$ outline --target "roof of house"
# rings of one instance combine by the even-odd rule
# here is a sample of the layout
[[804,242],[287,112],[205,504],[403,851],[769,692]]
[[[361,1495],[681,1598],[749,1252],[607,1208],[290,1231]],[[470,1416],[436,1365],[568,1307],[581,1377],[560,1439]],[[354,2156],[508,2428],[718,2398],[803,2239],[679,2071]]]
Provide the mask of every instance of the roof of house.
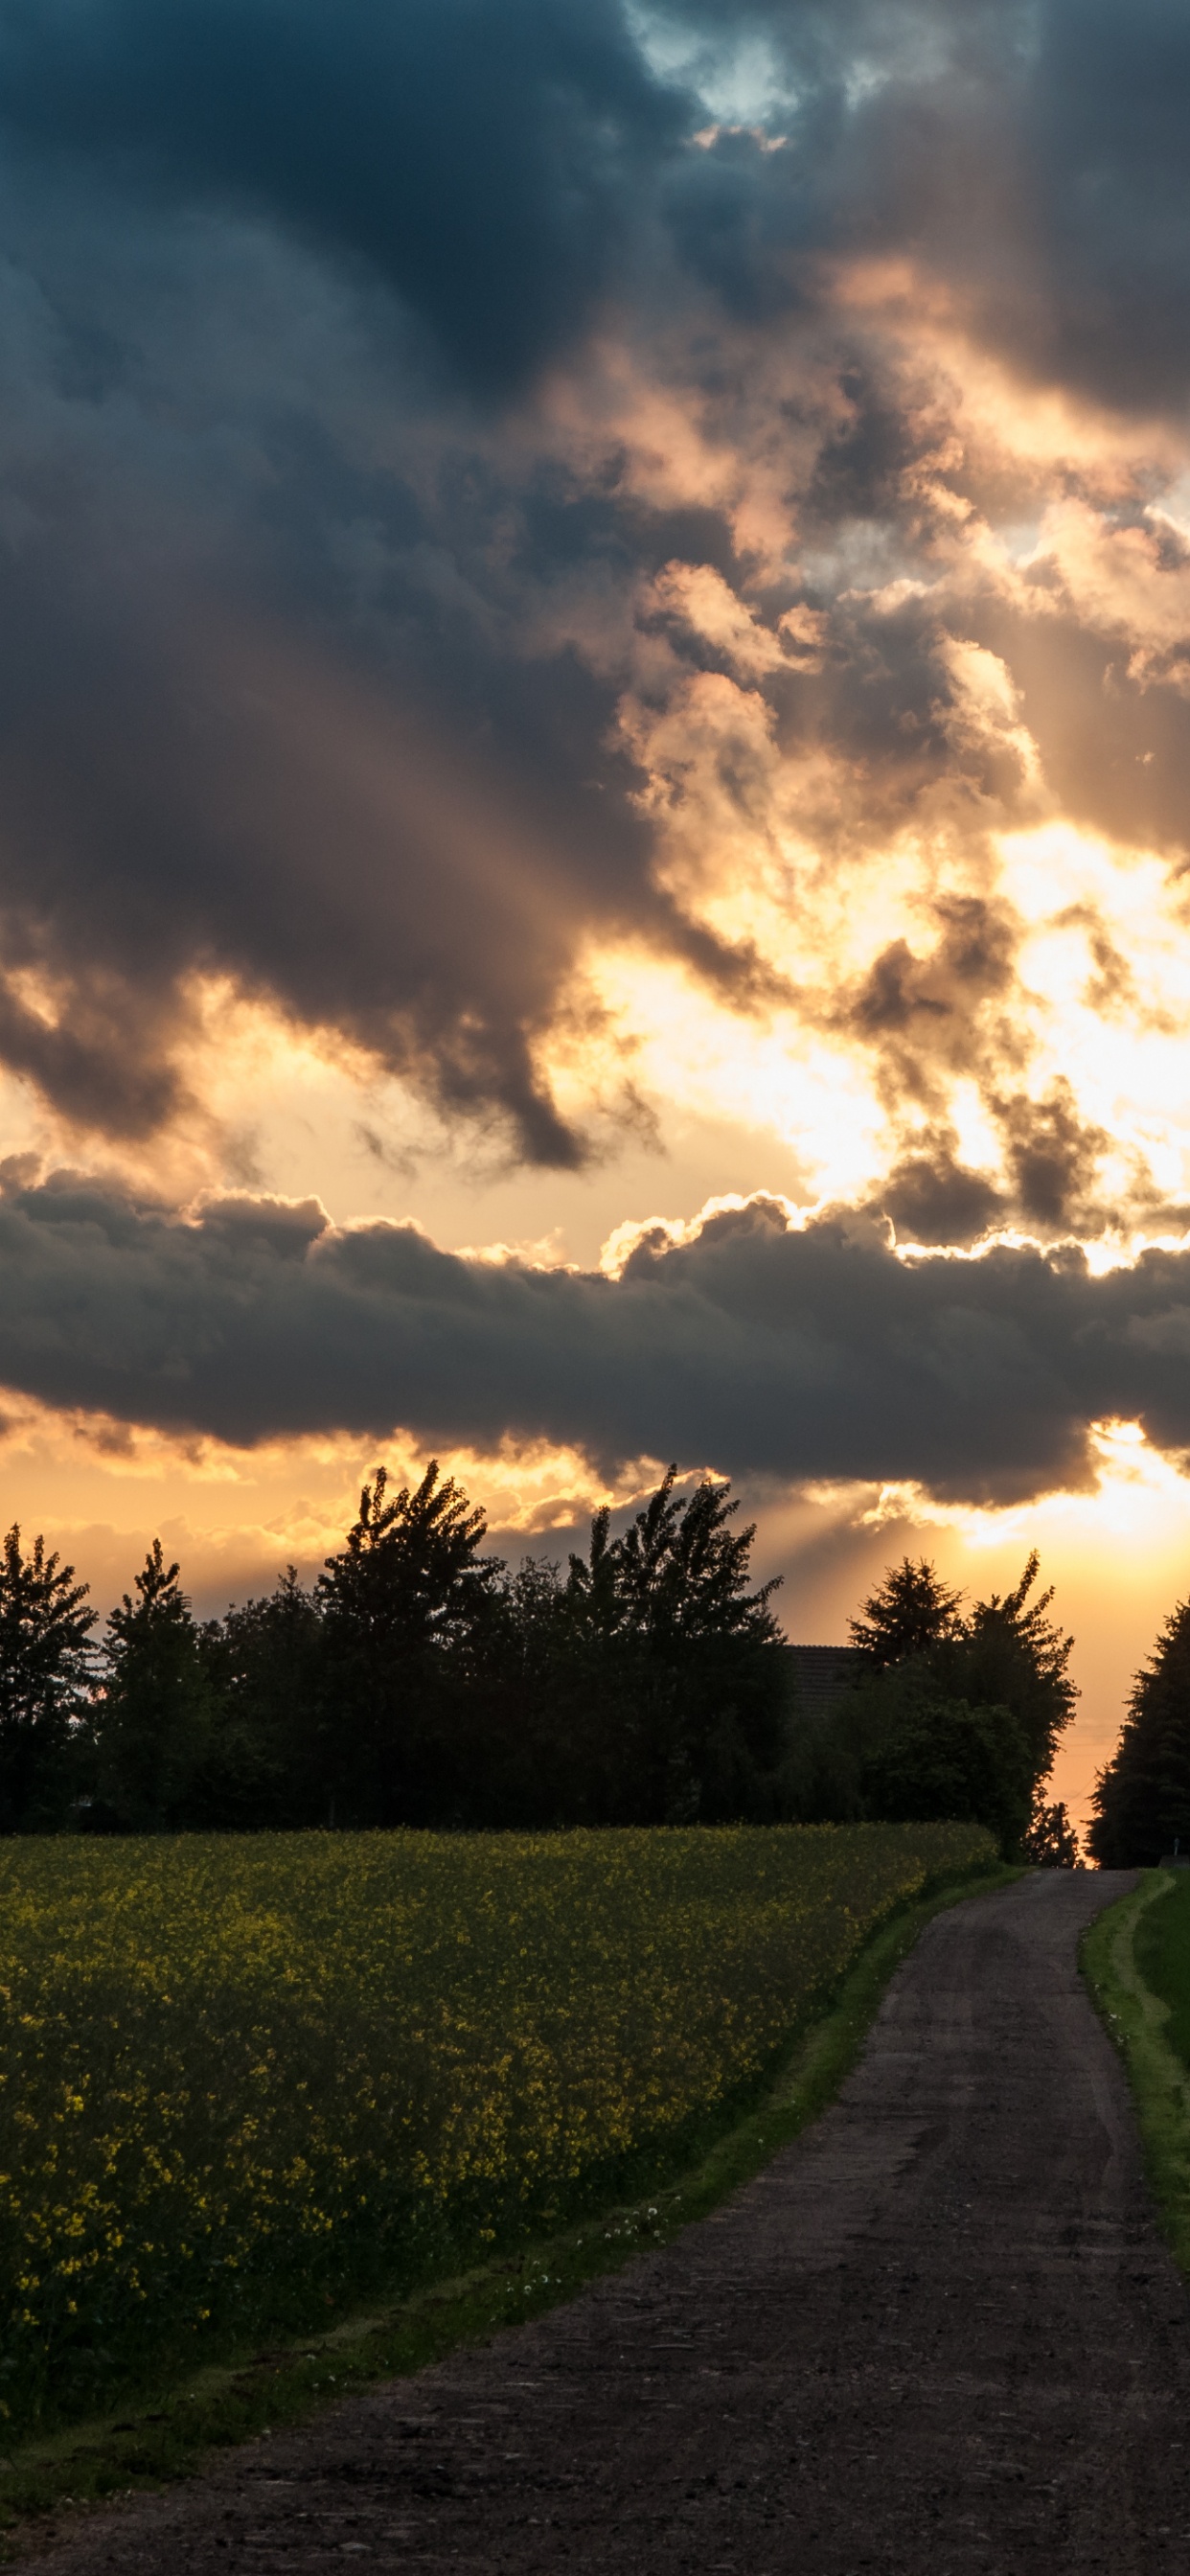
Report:
[[789,1650],[795,1661],[800,1706],[808,1716],[822,1714],[840,1692],[857,1679],[866,1659],[860,1650],[852,1646],[791,1643]]

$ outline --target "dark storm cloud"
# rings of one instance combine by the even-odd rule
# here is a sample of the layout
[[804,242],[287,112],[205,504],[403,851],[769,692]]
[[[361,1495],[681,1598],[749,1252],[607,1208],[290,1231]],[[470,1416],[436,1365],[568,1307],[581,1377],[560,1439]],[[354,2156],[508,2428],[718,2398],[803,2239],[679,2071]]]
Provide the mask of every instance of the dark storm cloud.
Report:
[[[867,334],[832,315],[822,253],[908,248],[950,277],[987,337],[1030,365],[1131,404],[1178,397],[1185,370],[1188,190],[1175,105],[1190,79],[1186,30],[1171,7],[912,5],[688,7],[635,19],[605,0],[0,0],[0,549],[0,1056],[77,1124],[142,1138],[184,1106],[188,979],[213,973],[307,1025],[340,1030],[462,1117],[503,1120],[526,1158],[567,1166],[586,1151],[546,1091],[534,1055],[587,935],[630,933],[677,952],[745,1011],[774,998],[764,961],[719,943],[657,889],[636,771],[610,744],[641,577],[674,557],[743,578],[724,507],[641,500],[612,430],[562,442],[542,425],[551,381],[603,333],[637,354],[674,337],[679,394],[717,404],[730,442],[732,387],[804,331],[839,398],[825,423],[791,394],[785,412],[831,632],[822,667],[766,680],[784,745],[823,741],[853,764],[882,826],[948,773],[1010,810],[1021,780],[1012,748],[954,751],[935,606],[920,596],[879,617],[855,589],[929,564],[924,504],[905,498],[937,429]],[[1102,695],[1108,648],[1069,630],[1070,706],[1036,716],[1090,807],[1120,824],[1147,799],[1173,839],[1184,830],[1185,705],[1121,682],[1106,716],[1086,717],[1082,681]],[[908,1043],[951,1049],[956,1013],[931,975],[889,955],[870,984],[868,1034],[907,1083]],[[761,40],[769,47],[769,99],[751,107],[740,84]]]
[[301,236],[372,267],[428,320],[468,382],[502,391],[577,332],[622,248],[624,223],[642,172],[687,122],[684,99],[651,77],[614,0],[345,0],[171,0],[8,0],[0,15],[0,111],[11,135],[39,150],[83,156],[151,195],[231,202],[278,217]]
[[[954,282],[985,337],[1045,377],[1084,388],[1112,405],[1179,405],[1190,373],[1190,171],[1185,152],[1186,97],[1190,88],[1190,22],[1176,0],[1139,0],[1125,11],[1113,0],[891,0],[753,0],[728,18],[709,0],[665,13],[670,25],[700,26],[709,59],[729,58],[745,32],[763,32],[771,47],[776,89],[771,120],[789,134],[791,150],[764,163],[746,188],[739,177],[740,142],[725,133],[722,171],[703,187],[683,172],[674,213],[687,259],[742,309],[771,297],[790,252],[828,248],[911,249]],[[900,434],[886,423],[886,448]]]
[[[62,1030],[0,1010],[0,1046],[65,1109],[120,1134],[142,1134],[158,1122],[178,1085],[168,1066],[186,976],[197,964],[273,990],[300,1019],[334,1025],[389,1063],[424,1076],[446,1110],[481,1111],[496,1102],[514,1117],[529,1157],[567,1164],[579,1150],[539,1089],[529,1059],[527,1031],[544,1022],[570,955],[566,870],[560,865],[547,744],[537,770],[487,743],[436,733],[433,701],[414,721],[415,689],[399,713],[315,654],[297,658],[281,636],[194,626],[181,645],[162,633],[152,655],[140,636],[121,654],[101,629],[59,674],[53,700],[22,707],[27,691],[10,665],[9,725],[0,724],[0,800],[9,828],[0,859],[0,895],[7,895],[9,962],[71,964],[72,1005]],[[601,861],[607,897],[615,900],[617,843],[591,794],[568,819],[570,867]],[[132,1007],[141,988],[160,996],[156,1021]]]
[[892,1218],[899,1239],[912,1243],[941,1246],[969,1245],[1009,1217],[1008,1201],[985,1176],[961,1165],[948,1138],[936,1142],[932,1151],[920,1151],[904,1156],[889,1174],[878,1195],[876,1211]]
[[[1117,400],[1177,399],[1186,382],[1190,209],[1184,138],[1190,27],[1174,0],[1029,0],[934,0],[934,5],[801,0],[645,12],[669,38],[667,79],[652,71],[617,0],[349,0],[335,10],[316,0],[6,0],[0,15],[0,111],[12,139],[33,152],[75,155],[151,196],[237,204],[276,217],[302,238],[375,269],[425,320],[470,383],[504,389],[572,339],[600,295],[631,267],[634,226],[662,210],[688,266],[742,316],[761,325],[790,300],[789,253],[863,244],[924,247],[978,300],[986,328],[1042,367]],[[759,35],[772,53],[768,120],[790,136],[787,152],[761,156],[738,126],[702,155],[677,148],[699,123],[698,82],[713,96]]]
[[[0,8],[0,107],[11,145],[0,187],[0,394],[0,957],[0,1055],[69,1119],[121,1139],[145,1137],[184,1105],[189,981],[220,974],[304,1024],[341,1030],[457,1116],[500,1121],[527,1160],[573,1166],[586,1147],[549,1098],[532,1058],[588,932],[629,928],[674,949],[746,1008],[772,990],[763,965],[687,921],[650,880],[651,836],[633,801],[637,775],[609,743],[636,579],[677,551],[731,562],[731,538],[712,510],[649,510],[619,491],[614,454],[585,479],[484,409],[581,332],[642,183],[688,106],[652,78],[615,9],[527,7],[285,9]],[[620,636],[612,655],[582,649],[585,626],[605,616]],[[28,975],[42,979],[51,1008],[29,1008]]]
[[492,1265],[440,1252],[414,1229],[375,1224],[336,1234],[315,1205],[229,1199],[188,1226],[65,1174],[41,1188],[20,1187],[19,1176],[0,1208],[0,1383],[53,1404],[103,1409],[117,1419],[249,1444],[269,1436],[342,1430],[381,1438],[398,1425],[428,1444],[494,1446],[506,1437],[574,1442],[605,1464],[646,1454],[774,1478],[916,1478],[951,1498],[1002,1501],[1089,1479],[1087,1423],[1099,1416],[1139,1417],[1156,1444],[1180,1452],[1190,1444],[1190,1256],[1152,1250],[1135,1267],[1094,1279],[1080,1257],[1000,1248],[980,1260],[897,1261],[879,1228],[829,1217],[795,1233],[767,1200],[709,1220],[689,1243],[642,1242],[621,1279]]

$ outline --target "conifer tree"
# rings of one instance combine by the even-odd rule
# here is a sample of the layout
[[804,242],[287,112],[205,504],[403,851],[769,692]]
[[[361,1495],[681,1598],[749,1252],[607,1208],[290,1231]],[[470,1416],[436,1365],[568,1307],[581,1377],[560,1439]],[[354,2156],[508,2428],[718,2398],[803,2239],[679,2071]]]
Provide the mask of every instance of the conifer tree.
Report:
[[1099,1776],[1093,1798],[1094,1816],[1088,1840],[1094,1857],[1106,1867],[1152,1866],[1179,1841],[1183,1850],[1190,1850],[1190,1600],[1177,1604],[1159,1634],[1151,1658],[1135,1678],[1117,1751]]
[[47,1551],[39,1534],[28,1557],[22,1554],[20,1527],[14,1524],[5,1537],[0,1562],[0,1830],[9,1832],[51,1827],[62,1820],[68,1797],[68,1760],[71,1736],[87,1712],[94,1669],[89,1636],[96,1614],[84,1607],[89,1586],[74,1582],[74,1568]]
[[110,1615],[104,1651],[104,1685],[94,1718],[97,1787],[110,1823],[139,1832],[162,1831],[188,1821],[188,1800],[209,1751],[214,1717],[213,1696],[188,1598],[180,1587],[178,1563],[166,1565],[160,1540],[154,1539],[141,1573],[135,1577],[136,1600],[127,1594]]
[[941,1581],[932,1563],[924,1559],[914,1562],[906,1556],[898,1567],[886,1569],[885,1580],[862,1605],[862,1617],[849,1622],[851,1640],[873,1669],[879,1670],[925,1652],[943,1640],[961,1633],[960,1594]]

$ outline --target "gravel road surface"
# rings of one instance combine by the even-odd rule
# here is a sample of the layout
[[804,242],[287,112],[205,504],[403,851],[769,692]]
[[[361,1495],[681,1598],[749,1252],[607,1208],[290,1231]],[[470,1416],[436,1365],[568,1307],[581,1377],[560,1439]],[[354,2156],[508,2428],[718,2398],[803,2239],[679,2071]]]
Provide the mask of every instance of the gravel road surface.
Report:
[[941,1914],[895,1977],[862,2058],[835,2107],[717,2215],[545,2318],[422,2374],[349,2400],[307,2430],[259,2441],[186,2487],[81,2521],[36,2562],[42,2576],[196,2576],[237,2567],[305,2573],[354,2561],[412,2576],[828,2576],[1013,2576],[1018,2569],[1142,2576],[1186,2566],[1190,2552],[1190,2301],[1153,2225],[1124,2078],[1077,1978],[1078,1935],[1130,1878],[1052,1871]]

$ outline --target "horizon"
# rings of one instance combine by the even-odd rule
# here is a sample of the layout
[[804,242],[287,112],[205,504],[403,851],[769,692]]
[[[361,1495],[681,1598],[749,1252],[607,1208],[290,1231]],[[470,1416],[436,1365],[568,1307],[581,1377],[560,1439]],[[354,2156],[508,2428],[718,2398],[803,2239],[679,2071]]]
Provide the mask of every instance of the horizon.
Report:
[[924,1554],[968,1594],[1011,1586],[1035,1545],[1083,1697],[1053,1780],[1080,1825],[1136,1671],[1190,1580],[1190,808],[1190,197],[1182,135],[1190,34],[1156,4],[847,6],[506,0],[379,8],[94,0],[84,16],[0,3],[5,424],[0,454],[0,1411],[5,1513],[73,1561],[103,1616],[159,1532],[203,1614],[324,1559],[379,1460],[412,1477],[435,1454],[486,1509],[497,1553],[562,1553],[599,1506],[634,1507],[665,1465],[731,1477],[791,1638],[834,1643],[887,1563]]

